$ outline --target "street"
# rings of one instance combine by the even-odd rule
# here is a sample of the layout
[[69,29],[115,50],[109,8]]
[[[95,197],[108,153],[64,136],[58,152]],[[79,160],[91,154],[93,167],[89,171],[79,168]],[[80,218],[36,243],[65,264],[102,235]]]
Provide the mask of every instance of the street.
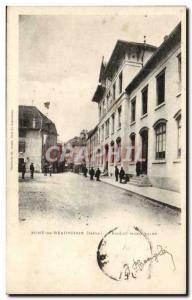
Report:
[[180,213],[172,209],[142,198],[143,197],[133,195],[128,192],[105,183],[93,181],[80,175],[72,173],[62,173],[58,174],[54,174],[50,177],[42,174],[35,174],[34,179],[30,179],[28,173],[24,182],[20,178],[19,189],[19,217],[20,221],[26,222],[36,218],[63,221],[68,224],[79,224],[87,226],[97,223],[106,222],[112,218],[114,223],[121,221],[129,220],[129,223],[140,224],[145,224],[159,226],[169,226],[175,227],[180,225]]

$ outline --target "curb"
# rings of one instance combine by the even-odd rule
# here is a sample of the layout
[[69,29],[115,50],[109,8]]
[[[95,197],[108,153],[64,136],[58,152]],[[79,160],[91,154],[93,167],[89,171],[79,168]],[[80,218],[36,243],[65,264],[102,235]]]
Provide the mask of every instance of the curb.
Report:
[[113,184],[110,182],[103,181],[101,178],[101,182],[105,183],[117,188],[123,189],[123,190],[136,195],[142,196],[143,198],[151,201],[162,205],[178,211],[181,212],[181,208],[167,203],[157,200],[148,196],[146,196],[140,193],[128,190],[123,187],[119,186],[117,186]]

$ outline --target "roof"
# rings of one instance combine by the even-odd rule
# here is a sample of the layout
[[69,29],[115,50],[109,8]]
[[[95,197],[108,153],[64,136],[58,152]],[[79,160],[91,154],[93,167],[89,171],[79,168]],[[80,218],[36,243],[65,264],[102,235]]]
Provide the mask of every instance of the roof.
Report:
[[169,35],[168,35],[160,46],[153,54],[146,63],[129,84],[126,89],[126,93],[131,93],[142,81],[149,74],[154,70],[154,69],[170,50],[174,48],[175,46],[181,42],[181,22],[180,22]]
[[93,102],[97,102],[98,103],[103,96],[105,92],[106,88],[100,84],[99,84],[96,89],[96,90],[92,99]]
[[126,41],[122,40],[118,40],[113,51],[105,69],[104,76],[107,77],[112,78],[114,73],[118,68],[121,62],[123,56],[124,59],[125,54],[131,50],[131,49],[135,49],[137,52],[143,50],[145,47],[145,50],[150,50],[148,51],[154,52],[157,48],[157,47],[150,44],[133,42]]
[[89,139],[90,139],[97,130],[98,129],[98,125],[97,125],[93,128],[95,129],[90,130],[88,133],[87,141]]
[[[19,105],[19,129],[42,130],[43,130],[51,134],[57,135],[57,132],[55,124],[40,111],[34,106],[27,106]],[[35,119],[35,123],[34,121]]]

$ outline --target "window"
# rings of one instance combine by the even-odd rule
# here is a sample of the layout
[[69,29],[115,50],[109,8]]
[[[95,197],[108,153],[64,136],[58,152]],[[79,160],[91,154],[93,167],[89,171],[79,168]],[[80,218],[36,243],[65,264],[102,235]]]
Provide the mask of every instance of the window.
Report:
[[136,98],[134,98],[131,102],[131,123],[135,121],[136,113]]
[[165,101],[165,70],[164,70],[156,77],[157,91],[157,105],[159,105]]
[[26,130],[19,129],[19,137],[26,137]]
[[179,115],[176,120],[177,122],[177,157],[180,158],[181,156],[181,115]]
[[146,114],[147,112],[148,106],[147,108],[148,104],[148,86],[146,87],[142,90],[142,115]]
[[23,128],[24,127],[28,127],[29,125],[29,119],[26,117],[22,117],[24,118],[20,118],[19,121],[19,127]]
[[108,119],[105,124],[105,137],[107,138],[109,135],[109,119]]
[[25,142],[19,142],[19,152],[20,152],[24,153],[25,151]]
[[178,89],[180,92],[181,88],[181,53],[177,56],[178,62]]
[[121,162],[121,139],[119,136],[116,140],[117,146],[116,158],[116,162],[119,163]]
[[115,142],[111,141],[111,164],[114,164],[114,143]]
[[130,138],[131,140],[131,151],[130,155],[131,161],[135,161],[135,134],[131,134]]
[[115,114],[112,115],[111,129],[111,133],[114,133],[115,127]]
[[114,83],[113,86],[113,100],[115,100],[116,96],[116,83]]
[[104,139],[104,125],[102,125],[102,142]]
[[156,141],[155,148],[156,146],[155,155],[156,159],[165,159],[166,149],[166,123],[164,122],[160,122],[162,123],[158,123],[155,127]]
[[119,95],[122,91],[122,79],[123,81],[122,71],[119,76]]
[[118,110],[118,129],[122,128],[121,127],[121,107],[119,107]]

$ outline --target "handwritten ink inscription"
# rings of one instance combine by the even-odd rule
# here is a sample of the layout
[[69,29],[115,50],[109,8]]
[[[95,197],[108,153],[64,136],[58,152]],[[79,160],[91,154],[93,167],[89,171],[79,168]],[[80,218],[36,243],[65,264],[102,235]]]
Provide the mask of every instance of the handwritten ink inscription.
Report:
[[117,227],[107,233],[100,242],[98,247],[97,254],[97,261],[100,268],[105,275],[112,279],[117,281],[144,278],[150,279],[152,275],[154,264],[158,264],[162,262],[162,257],[166,257],[167,260],[172,271],[176,271],[176,268],[173,254],[168,250],[166,246],[159,244],[154,248],[151,241],[146,233],[144,233],[141,229],[137,227],[131,228],[126,236],[122,236],[117,240],[118,235],[114,234],[118,229]]

